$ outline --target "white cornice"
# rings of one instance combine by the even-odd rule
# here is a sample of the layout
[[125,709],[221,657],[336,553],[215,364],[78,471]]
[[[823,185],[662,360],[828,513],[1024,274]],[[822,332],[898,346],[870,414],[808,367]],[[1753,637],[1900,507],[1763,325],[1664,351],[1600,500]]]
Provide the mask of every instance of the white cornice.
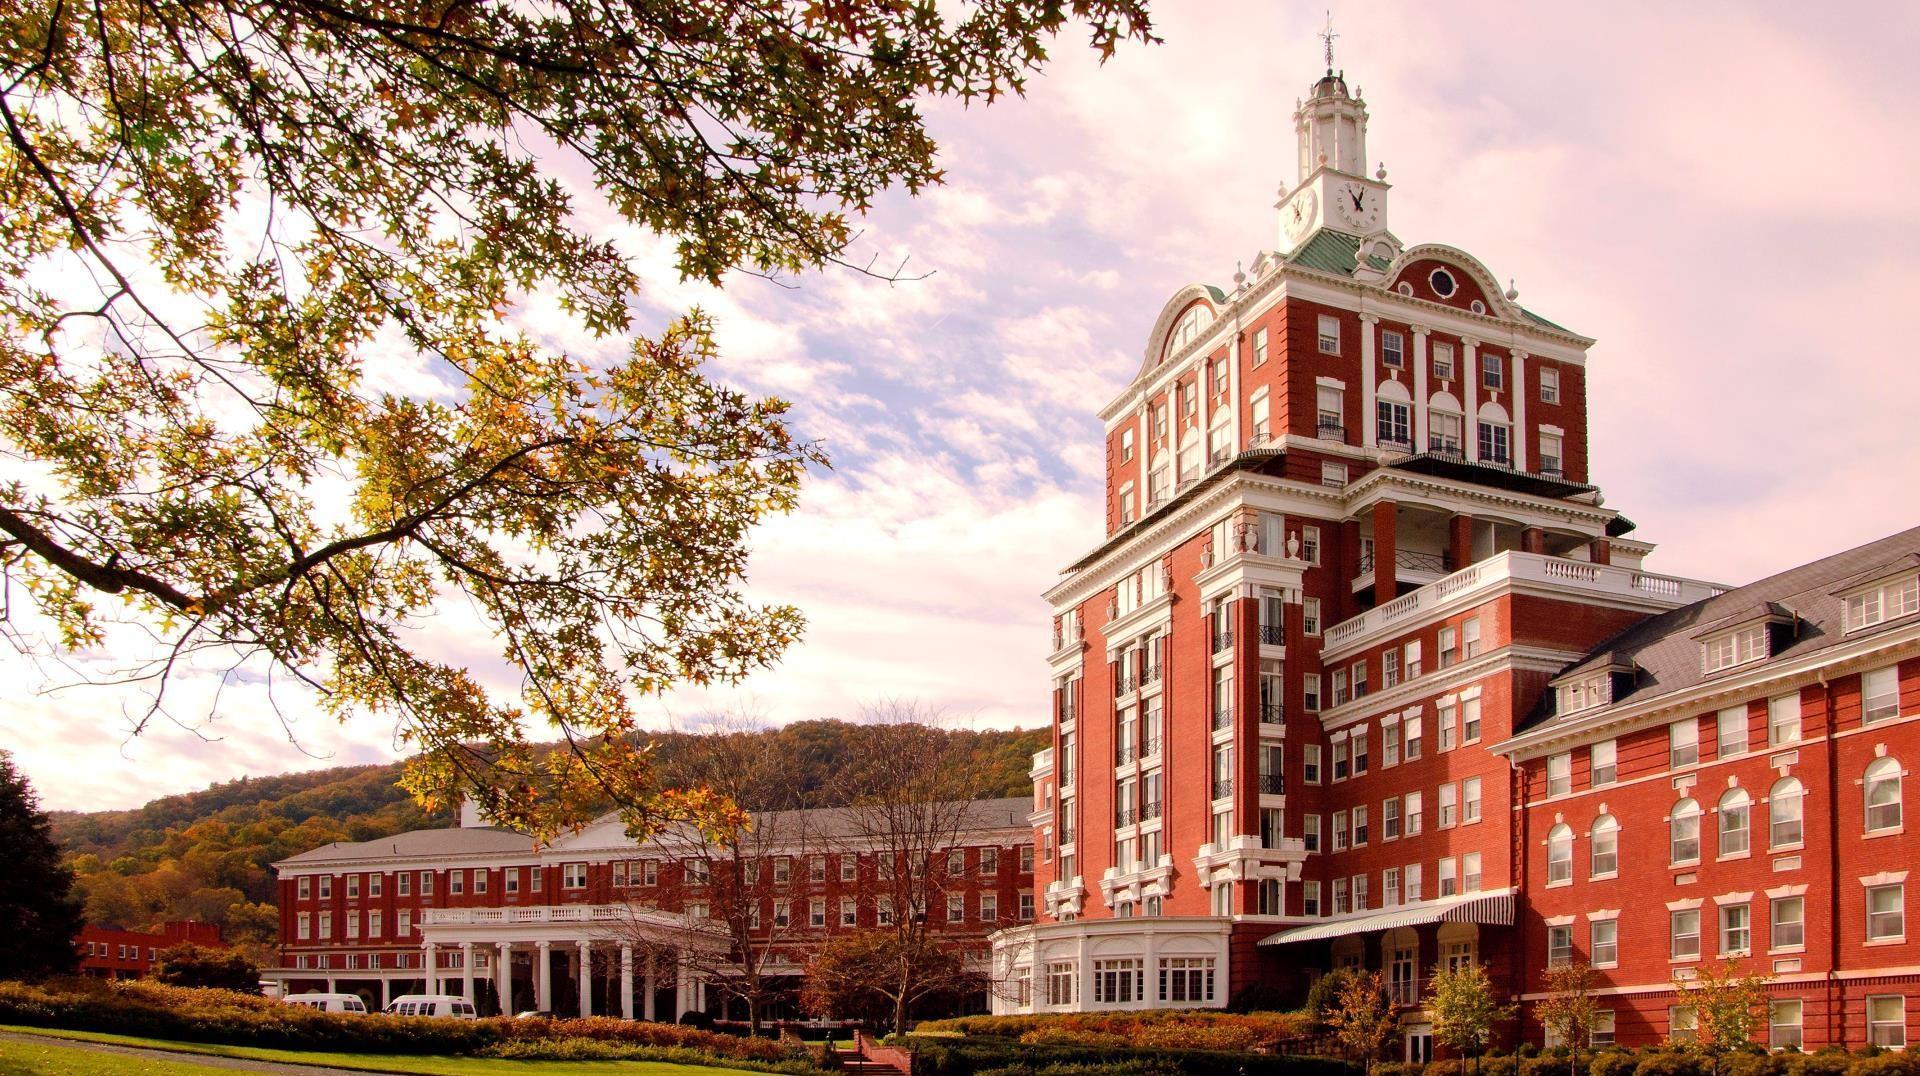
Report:
[[1324,729],[1331,731],[1426,698],[1472,682],[1493,673],[1516,670],[1556,672],[1585,654],[1509,644],[1473,659],[1440,669],[1338,706],[1322,709],[1320,719]]

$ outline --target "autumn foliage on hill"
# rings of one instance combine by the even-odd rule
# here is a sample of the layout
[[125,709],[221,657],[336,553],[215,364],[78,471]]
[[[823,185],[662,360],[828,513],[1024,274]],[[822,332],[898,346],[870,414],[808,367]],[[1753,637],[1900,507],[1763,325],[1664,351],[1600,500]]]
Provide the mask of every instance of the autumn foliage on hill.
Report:
[[[132,811],[53,812],[54,831],[65,850],[90,922],[140,928],[170,919],[187,918],[224,925],[228,939],[255,960],[270,963],[277,930],[270,863],[330,842],[369,840],[412,829],[456,824],[449,815],[428,816],[398,784],[402,763],[359,766],[224,782],[201,791],[158,799]],[[834,775],[849,763],[848,723],[830,720],[801,721],[762,732],[794,759],[804,802],[817,806],[835,805]],[[951,731],[944,733],[968,744],[986,775],[983,796],[1028,795],[1030,756],[1048,743],[1045,729],[1013,731]],[[655,750],[667,761],[687,742],[688,733],[663,733]]]

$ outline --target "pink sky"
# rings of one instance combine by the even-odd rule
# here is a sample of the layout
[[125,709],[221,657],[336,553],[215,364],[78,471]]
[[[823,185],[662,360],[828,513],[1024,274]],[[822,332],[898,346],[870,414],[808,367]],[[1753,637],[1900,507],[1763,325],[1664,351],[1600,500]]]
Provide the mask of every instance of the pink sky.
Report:
[[[1657,544],[1652,569],[1737,583],[1916,523],[1907,492],[1920,463],[1911,402],[1920,391],[1920,365],[1906,359],[1907,305],[1920,291],[1916,42],[1920,11],[1904,4],[1854,8],[1842,17],[1801,5],[1609,5],[1543,14],[1528,6],[1459,4],[1336,6],[1338,63],[1371,106],[1369,153],[1390,170],[1394,232],[1403,240],[1460,246],[1518,285],[1525,305],[1599,341],[1590,354],[1593,473],[1609,498]],[[642,301],[656,317],[698,301],[721,318],[722,377],[796,400],[798,424],[827,443],[836,465],[810,482],[803,510],[758,536],[753,589],[806,610],[810,635],[781,665],[734,691],[677,694],[656,708],[659,722],[689,722],[713,706],[749,706],[772,720],[853,714],[863,700],[912,695],[985,727],[1041,723],[1046,699],[1044,587],[1100,536],[1098,408],[1126,383],[1161,301],[1186,282],[1230,282],[1235,264],[1278,244],[1273,192],[1293,179],[1291,109],[1318,71],[1320,7],[1214,3],[1160,6],[1161,47],[1128,49],[1100,69],[1073,38],[1025,99],[983,109],[931,108],[950,184],[918,200],[887,199],[868,226],[862,249],[936,274],[892,287],[839,272],[802,280],[794,291],[742,277],[721,294],[673,281],[660,243],[626,235],[654,284]],[[45,692],[71,675],[8,653],[0,668],[20,689],[0,702],[0,729],[51,807],[118,808],[229,777],[392,757],[391,729],[366,720],[338,727],[282,695],[291,739],[256,684],[229,685],[214,704],[212,675],[186,682],[180,722],[128,741],[124,723],[139,699],[104,687]],[[484,633],[454,622],[434,625],[434,647],[495,669]],[[537,300],[521,321],[560,346],[592,347]]]

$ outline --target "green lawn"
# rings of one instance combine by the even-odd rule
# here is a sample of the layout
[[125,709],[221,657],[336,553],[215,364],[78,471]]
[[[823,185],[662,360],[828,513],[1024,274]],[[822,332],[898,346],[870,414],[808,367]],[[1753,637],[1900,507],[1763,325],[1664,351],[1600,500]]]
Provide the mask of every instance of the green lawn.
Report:
[[[192,1043],[112,1034],[0,1025],[0,1030],[72,1040],[98,1042],[225,1057],[425,1076],[686,1076],[766,1076],[744,1070],[649,1061],[521,1061],[449,1056],[314,1052]],[[77,1076],[117,1076],[124,1073],[181,1076],[233,1071],[183,1062],[175,1064],[72,1048],[0,1042],[0,1076],[34,1073],[73,1073]]]
[[232,1071],[186,1062],[164,1062],[59,1045],[0,1041],[0,1076],[45,1076],[50,1073],[65,1076],[119,1076],[137,1073],[143,1076],[202,1076],[209,1073],[226,1073]]

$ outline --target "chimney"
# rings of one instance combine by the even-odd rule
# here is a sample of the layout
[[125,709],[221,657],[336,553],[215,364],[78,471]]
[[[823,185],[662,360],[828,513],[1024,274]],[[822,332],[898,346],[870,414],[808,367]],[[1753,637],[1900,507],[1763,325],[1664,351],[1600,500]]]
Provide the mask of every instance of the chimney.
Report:
[[470,793],[463,798],[460,810],[459,819],[459,828],[488,828],[489,823],[482,817],[478,800]]

